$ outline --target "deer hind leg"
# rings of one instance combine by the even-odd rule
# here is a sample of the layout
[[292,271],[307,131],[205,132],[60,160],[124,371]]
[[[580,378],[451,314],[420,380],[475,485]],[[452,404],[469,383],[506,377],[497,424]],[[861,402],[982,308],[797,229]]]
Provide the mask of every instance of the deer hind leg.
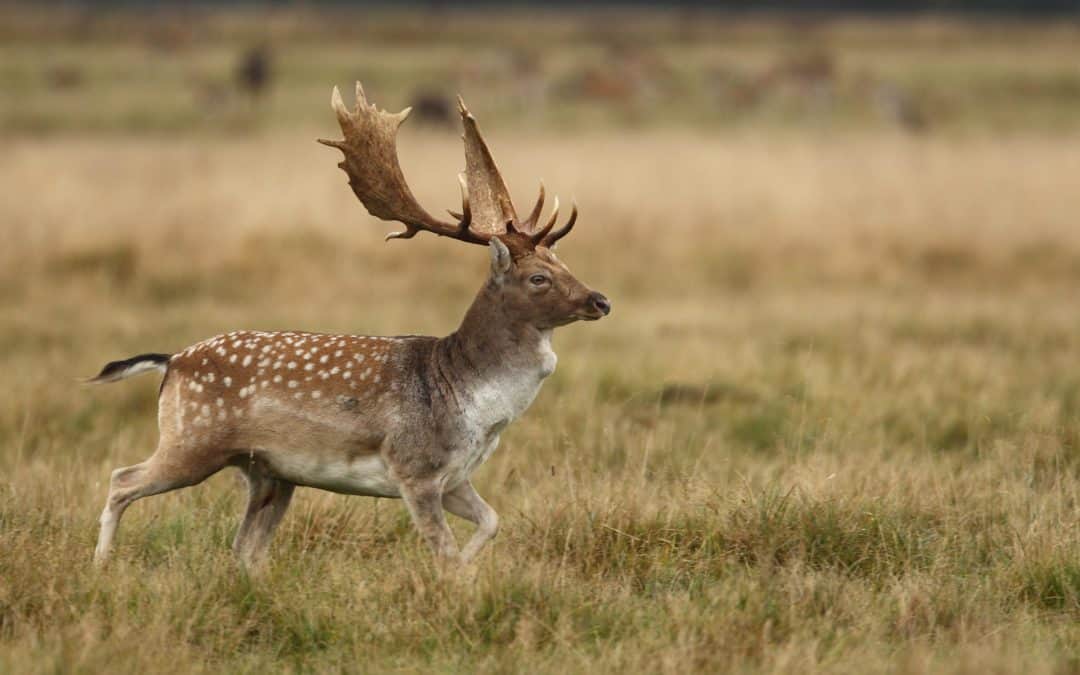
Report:
[[477,529],[464,548],[461,555],[462,562],[468,562],[474,558],[491,539],[495,537],[498,531],[499,523],[498,515],[491,506],[486,503],[468,480],[442,496],[442,506],[451,513],[477,525]]
[[249,485],[249,498],[245,516],[238,530],[233,543],[233,549],[246,567],[254,567],[262,560],[276,528],[287,510],[294,491],[295,485],[286,481],[272,477],[257,467],[244,470]]
[[114,470],[111,475],[109,492],[105,506],[99,520],[100,524],[99,536],[94,555],[94,563],[101,564],[106,561],[111,550],[112,542],[122,514],[130,503],[142,496],[140,488],[142,477],[146,474],[147,465],[146,462]]
[[103,564],[109,556],[116,531],[121,517],[131,503],[139,499],[200,483],[222,467],[193,467],[181,462],[167,461],[167,457],[175,454],[171,448],[159,447],[158,451],[149,459],[141,463],[112,471],[109,492],[100,520],[100,532],[94,556],[95,563]]
[[416,527],[437,557],[444,561],[460,561],[460,553],[452,532],[447,524],[443,510],[441,493],[436,485],[427,483],[420,485],[401,486],[401,494]]

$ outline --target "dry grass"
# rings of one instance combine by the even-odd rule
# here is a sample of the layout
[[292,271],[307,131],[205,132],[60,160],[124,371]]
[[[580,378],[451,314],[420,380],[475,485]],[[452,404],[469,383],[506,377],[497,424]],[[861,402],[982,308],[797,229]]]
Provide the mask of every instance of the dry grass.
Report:
[[[0,632],[6,670],[161,668],[253,671],[264,667],[487,670],[749,669],[974,669],[981,664],[1049,671],[1072,662],[1080,600],[1080,536],[1075,529],[1080,401],[1074,292],[1080,273],[1080,237],[1072,224],[1080,196],[1069,188],[1080,139],[917,141],[869,134],[814,139],[675,135],[492,138],[513,184],[524,192],[537,171],[582,202],[583,223],[563,254],[582,276],[612,296],[617,311],[603,323],[568,328],[559,336],[560,370],[477,479],[506,524],[472,582],[439,580],[397,503],[304,492],[286,521],[266,576],[251,580],[234,566],[226,545],[242,504],[234,478],[137,504],[124,522],[116,564],[100,575],[87,566],[109,469],[142,459],[154,444],[154,381],[88,390],[71,383],[109,359],[145,349],[177,349],[200,337],[237,326],[374,332],[449,331],[483,275],[484,255],[430,239],[388,246],[345,188],[331,156],[304,133],[293,138],[135,143],[80,139],[16,142],[0,163],[0,178],[21,200],[6,202],[2,365],[8,386],[0,416],[2,451]],[[413,135],[405,159],[420,192],[431,203],[452,203],[457,142]]]
[[[887,132],[757,132],[518,133],[496,129],[489,139],[522,203],[532,197],[536,178],[580,202],[583,220],[562,251],[572,270],[613,299],[615,311],[606,321],[564,329],[557,337],[560,367],[526,416],[506,431],[500,451],[476,475],[479,488],[503,516],[503,531],[469,578],[440,577],[398,502],[301,491],[282,527],[265,573],[249,578],[227,550],[242,504],[239,480],[226,472],[200,487],[140,502],[125,517],[113,565],[98,573],[88,565],[110,469],[144,459],[155,443],[153,378],[92,390],[72,383],[110,359],[148,350],[174,350],[215,332],[242,327],[390,333],[451,331],[485,273],[483,252],[428,238],[388,245],[345,187],[332,152],[311,142],[333,129],[328,109],[325,126],[230,138],[9,137],[1,154],[0,367],[6,386],[0,406],[0,672],[452,671],[457,672],[1071,672],[1080,662],[1080,504],[1080,325],[1078,321],[1080,136],[1035,134],[908,137]],[[405,133],[404,163],[425,204],[454,206],[460,146],[449,134]]]

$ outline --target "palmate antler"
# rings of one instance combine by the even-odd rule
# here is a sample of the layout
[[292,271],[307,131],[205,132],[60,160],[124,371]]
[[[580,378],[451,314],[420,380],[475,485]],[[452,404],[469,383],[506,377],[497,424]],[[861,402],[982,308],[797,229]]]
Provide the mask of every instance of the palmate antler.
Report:
[[574,204],[569,221],[562,227],[553,231],[558,214],[558,198],[549,221],[542,227],[537,227],[546,194],[542,182],[539,197],[528,218],[522,222],[518,219],[504,181],[481,135],[475,119],[459,97],[459,110],[463,120],[466,167],[464,174],[458,175],[462,193],[462,209],[461,214],[450,212],[457,222],[449,222],[433,217],[419,204],[406,183],[397,155],[396,144],[397,130],[407,117],[411,107],[395,114],[379,110],[367,102],[361,84],[356,82],[356,111],[347,110],[336,86],[333,91],[331,102],[345,138],[341,141],[319,139],[320,143],[341,149],[345,159],[338,165],[348,174],[350,187],[372,216],[404,223],[406,230],[389,234],[387,238],[411,238],[422,230],[474,244],[487,244],[493,236],[508,233],[518,233],[528,236],[534,246],[551,246],[571,231],[577,219],[577,208]]

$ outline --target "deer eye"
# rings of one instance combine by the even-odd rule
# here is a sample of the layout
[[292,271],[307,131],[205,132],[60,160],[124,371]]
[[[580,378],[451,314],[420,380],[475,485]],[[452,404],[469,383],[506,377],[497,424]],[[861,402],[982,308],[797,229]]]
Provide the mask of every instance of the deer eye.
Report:
[[529,279],[530,283],[536,286],[540,286],[548,283],[548,278],[541,274],[533,274]]

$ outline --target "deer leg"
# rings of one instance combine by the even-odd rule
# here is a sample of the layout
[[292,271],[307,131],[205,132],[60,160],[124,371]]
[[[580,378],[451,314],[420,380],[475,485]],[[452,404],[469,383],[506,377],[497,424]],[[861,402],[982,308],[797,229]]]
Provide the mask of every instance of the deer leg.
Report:
[[267,475],[260,470],[245,471],[249,488],[249,498],[245,516],[236,534],[233,544],[233,549],[246,567],[253,567],[261,561],[276,529],[288,507],[295,488],[294,484]]
[[470,481],[467,481],[442,496],[442,506],[451,513],[477,525],[477,529],[464,548],[461,555],[462,562],[470,562],[480,551],[498,533],[499,521],[498,516],[492,507],[485,502],[472,485]]
[[146,462],[114,470],[111,475],[109,492],[106,503],[99,520],[100,526],[98,541],[95,549],[94,558],[95,563],[101,564],[106,561],[111,550],[112,542],[122,514],[133,501],[143,495],[137,486],[140,478],[146,473]]
[[440,491],[435,484],[401,486],[401,494],[416,527],[437,557],[445,561],[456,561],[460,559],[459,549],[445,518]]
[[100,565],[107,560],[120,519],[129,505],[138,499],[197,484],[219,470],[222,466],[216,466],[196,471],[179,463],[163,461],[162,457],[171,453],[160,448],[151,458],[139,464],[118,469],[111,474],[109,494],[103,511],[100,517],[100,532],[94,556],[94,562]]

